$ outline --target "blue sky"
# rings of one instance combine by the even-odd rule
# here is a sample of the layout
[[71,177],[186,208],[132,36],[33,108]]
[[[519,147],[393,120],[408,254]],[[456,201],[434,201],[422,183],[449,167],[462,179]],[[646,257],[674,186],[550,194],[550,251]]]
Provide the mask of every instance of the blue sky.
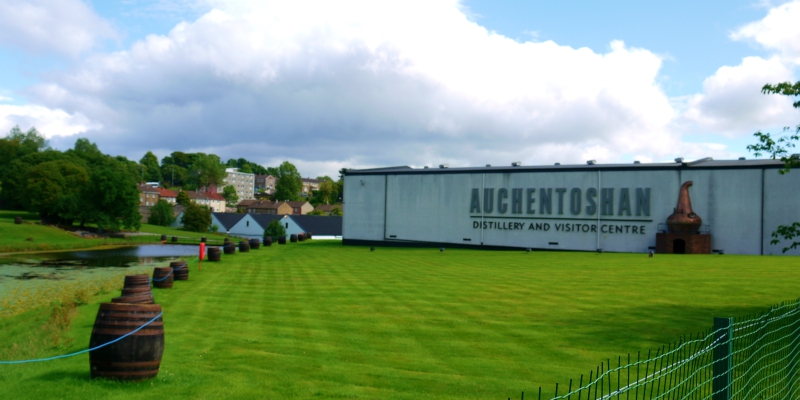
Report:
[[296,2],[230,0],[154,0],[150,1],[8,0],[0,8],[0,52],[0,129],[38,127],[58,148],[70,147],[77,137],[89,137],[105,151],[137,159],[149,149],[162,156],[174,150],[215,152],[224,158],[241,156],[269,166],[288,159],[299,166],[304,175],[329,174],[340,168],[404,164],[418,166],[444,163],[461,166],[522,161],[527,164],[582,162],[591,158],[599,162],[658,161],[679,157],[743,157],[756,129],[775,131],[785,125],[797,125],[798,114],[786,99],[761,95],[758,90],[766,82],[797,80],[800,34],[795,22],[800,15],[800,1],[780,2],[730,0],[653,2],[615,1],[495,1],[475,0]]

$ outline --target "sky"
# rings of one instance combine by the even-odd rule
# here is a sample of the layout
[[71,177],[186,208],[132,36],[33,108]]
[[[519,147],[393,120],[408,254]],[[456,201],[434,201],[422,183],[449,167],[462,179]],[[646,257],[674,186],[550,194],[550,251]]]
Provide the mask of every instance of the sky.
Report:
[[518,161],[526,165],[633,162],[653,162],[710,157],[717,159],[753,158],[746,148],[757,130],[780,135],[782,127],[800,124],[800,112],[792,107],[792,98],[760,94],[763,84],[800,80],[800,0],[611,1],[363,0],[309,1],[237,0],[0,0],[0,132],[36,127],[56,149],[70,149],[78,138],[87,137],[105,152],[138,160],[149,150],[162,157],[174,151],[217,153],[223,160],[242,157],[268,167],[289,160],[304,176],[335,175],[339,169],[407,165],[415,167],[505,165]]

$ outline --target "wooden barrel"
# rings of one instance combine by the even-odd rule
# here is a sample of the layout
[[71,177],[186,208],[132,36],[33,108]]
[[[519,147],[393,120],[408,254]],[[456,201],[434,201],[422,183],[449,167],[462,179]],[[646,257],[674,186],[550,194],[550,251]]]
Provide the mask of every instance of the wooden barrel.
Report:
[[272,245],[272,238],[267,236],[263,238],[263,245],[267,247],[268,247]]
[[121,296],[113,299],[112,302],[117,303],[134,303],[153,304],[154,302],[150,285],[150,277],[146,274],[140,274],[138,275],[129,275],[124,277],[124,286],[121,292]]
[[214,261],[212,262],[220,261],[221,257],[220,248],[218,247],[208,247],[207,253],[208,257],[208,261]]
[[[155,321],[131,335],[113,344],[91,351],[89,355],[91,378],[108,378],[129,381],[151,379],[157,376],[164,348],[164,333],[162,317],[158,317]],[[102,303],[99,308],[90,339],[90,349],[114,340],[129,333],[150,321],[161,313],[161,306],[157,304],[134,304]]]
[[22,218],[18,216],[14,218],[14,224],[22,224]]
[[252,238],[254,239],[249,239],[249,244],[250,248],[255,250],[260,248],[260,240],[256,238]]
[[298,234],[298,241],[301,242],[305,241],[306,238],[304,234],[303,233],[299,233],[301,234]]
[[285,245],[286,243],[286,237],[284,236],[279,236],[278,239],[278,244],[281,245]]
[[291,234],[290,237],[290,241],[291,243],[295,243],[299,240],[298,239],[296,234]]
[[177,243],[178,241],[178,240],[177,236],[172,236],[172,241],[173,243]]
[[150,277],[146,274],[138,274],[136,275],[129,275],[125,276],[124,281],[124,288],[145,287],[149,287]]
[[312,232],[306,232],[306,235],[307,239],[312,239]]
[[164,242],[167,240],[167,235],[161,235],[161,241]]
[[224,240],[224,244],[227,244],[231,242],[229,238],[227,236]]
[[232,243],[227,243],[223,248],[224,254],[235,254],[236,250],[236,245]]
[[240,241],[239,244],[239,252],[249,252],[250,248],[249,242],[247,241]]
[[125,296],[117,297],[112,299],[112,303],[142,304],[154,304],[154,300],[151,293],[142,294],[129,296]]
[[176,261],[170,263],[170,266],[173,270],[174,280],[182,280],[184,281],[189,279],[189,270],[186,261]]
[[153,274],[153,286],[159,288],[172,288],[174,279],[172,267],[155,267]]

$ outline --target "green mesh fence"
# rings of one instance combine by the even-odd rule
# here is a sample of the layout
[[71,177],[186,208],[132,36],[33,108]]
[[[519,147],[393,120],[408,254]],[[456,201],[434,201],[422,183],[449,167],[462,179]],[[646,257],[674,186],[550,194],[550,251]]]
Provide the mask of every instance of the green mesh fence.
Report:
[[[707,399],[712,400],[795,399],[800,398],[798,387],[798,364],[800,356],[800,300],[779,304],[761,315],[732,319],[715,319],[714,327],[705,332],[690,336],[648,352],[605,360],[593,371],[560,387],[556,385],[553,400],[560,399],[578,400],[617,399]],[[542,399],[540,387],[538,399]]]

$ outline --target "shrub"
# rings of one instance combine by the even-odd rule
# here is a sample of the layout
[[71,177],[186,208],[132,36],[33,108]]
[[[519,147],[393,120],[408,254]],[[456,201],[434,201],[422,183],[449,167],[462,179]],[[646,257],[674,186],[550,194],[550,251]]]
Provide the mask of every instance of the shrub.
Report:
[[168,226],[174,222],[175,218],[173,214],[173,207],[166,201],[160,198],[156,203],[150,210],[150,216],[148,220],[148,223],[161,226]]
[[283,225],[280,220],[275,220],[270,222],[264,232],[264,237],[271,237],[275,239],[282,236],[286,238],[286,231]]
[[182,220],[184,229],[195,232],[207,232],[212,222],[210,209],[204,206],[200,206],[190,201],[185,207],[183,219]]

